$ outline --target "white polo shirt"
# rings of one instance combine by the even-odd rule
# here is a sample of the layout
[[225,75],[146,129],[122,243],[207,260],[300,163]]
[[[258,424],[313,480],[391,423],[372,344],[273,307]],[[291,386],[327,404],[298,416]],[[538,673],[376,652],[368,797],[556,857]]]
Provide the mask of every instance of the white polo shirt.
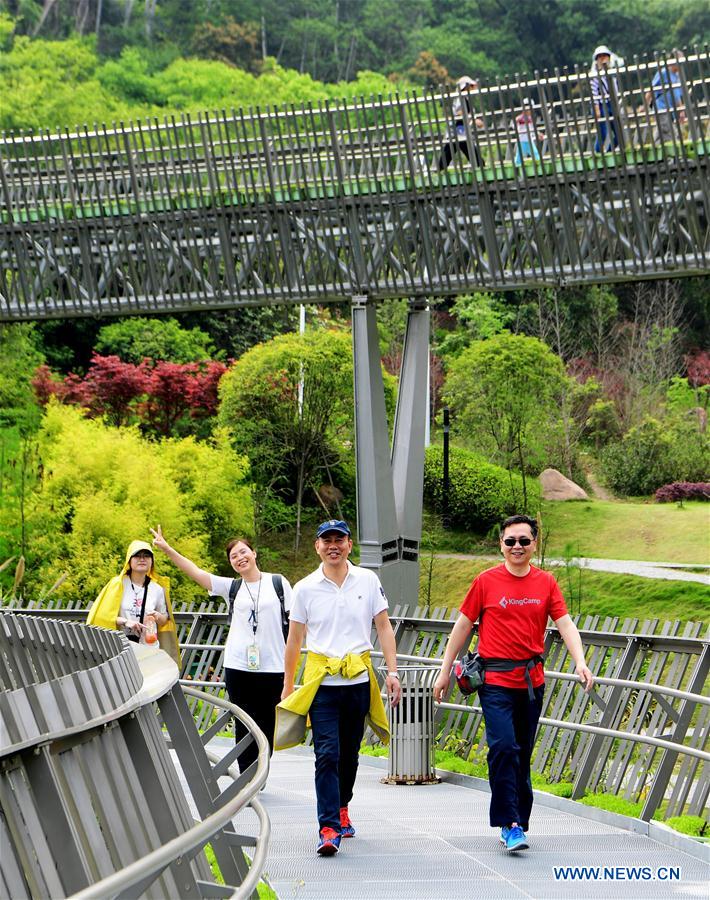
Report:
[[[293,601],[290,613],[290,619],[306,625],[306,644],[307,650],[328,656],[341,658],[350,653],[360,653],[372,649],[371,634],[374,617],[388,608],[388,601],[378,578],[373,571],[352,564],[348,561],[348,574],[340,587],[324,575],[323,564],[315,571],[298,582],[293,589]],[[364,673],[353,679],[347,679],[342,676],[326,676],[323,685],[343,685],[361,683],[368,680],[368,674]]]

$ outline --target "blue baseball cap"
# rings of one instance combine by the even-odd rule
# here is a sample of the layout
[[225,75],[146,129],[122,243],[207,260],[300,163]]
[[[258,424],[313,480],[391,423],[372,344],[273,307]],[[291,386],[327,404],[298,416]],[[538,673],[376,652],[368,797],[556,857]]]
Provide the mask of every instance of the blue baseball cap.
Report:
[[323,522],[317,527],[316,538],[320,538],[324,534],[332,531],[351,536],[350,528],[344,520],[335,520],[331,519]]

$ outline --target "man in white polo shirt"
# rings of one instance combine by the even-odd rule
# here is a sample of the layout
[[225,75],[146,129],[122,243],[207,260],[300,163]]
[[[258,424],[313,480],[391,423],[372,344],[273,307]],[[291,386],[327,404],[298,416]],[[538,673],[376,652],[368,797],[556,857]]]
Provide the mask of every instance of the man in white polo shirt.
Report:
[[[387,720],[370,659],[372,625],[374,621],[387,669],[386,686],[391,705],[396,705],[401,697],[397,671],[395,638],[388,615],[388,602],[375,572],[351,564],[348,559],[353,546],[349,526],[342,520],[329,520],[318,526],[315,548],[322,561],[318,569],[295,585],[290,613],[290,629],[286,647],[283,700],[278,709],[308,713],[311,722],[315,755],[315,780],[319,826],[318,854],[328,856],[338,853],[341,837],[354,837],[355,831],[348,813],[358,766],[358,756],[366,720],[383,736],[387,733]],[[305,634],[307,642],[307,656],[303,687],[294,695],[294,676]]]

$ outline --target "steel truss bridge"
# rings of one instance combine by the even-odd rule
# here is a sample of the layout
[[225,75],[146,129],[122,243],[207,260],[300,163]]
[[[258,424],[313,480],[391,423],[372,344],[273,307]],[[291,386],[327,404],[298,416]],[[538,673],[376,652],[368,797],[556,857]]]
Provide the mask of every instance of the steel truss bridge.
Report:
[[[472,166],[460,151],[445,171],[439,171],[438,157],[452,138],[452,96],[436,94],[371,99],[347,105],[325,101],[300,108],[215,113],[125,125],[0,139],[0,321],[228,308],[253,305],[350,301],[353,309],[359,526],[363,564],[380,569],[393,600],[416,596],[429,336],[428,298],[479,289],[494,290],[698,275],[710,272],[710,82],[707,50],[689,55],[679,66],[679,100],[673,95],[670,128],[662,129],[664,115],[643,100],[663,57],[620,68],[610,80],[617,146],[593,150],[599,126],[591,112],[589,75],[568,72],[479,89],[472,98],[476,114],[464,121],[465,134],[456,137],[480,163]],[[393,445],[389,445],[373,303],[392,297],[408,297],[410,306]],[[516,163],[515,117],[528,101],[533,107],[541,157]]]

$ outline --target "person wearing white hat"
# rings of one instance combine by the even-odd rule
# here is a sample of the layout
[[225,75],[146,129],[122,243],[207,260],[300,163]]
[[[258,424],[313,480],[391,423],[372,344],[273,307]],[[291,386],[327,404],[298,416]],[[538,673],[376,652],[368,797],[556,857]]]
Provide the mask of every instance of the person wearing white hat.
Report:
[[470,150],[473,154],[473,159],[477,165],[482,166],[482,157],[477,143],[473,139],[469,145],[466,133],[466,119],[468,119],[470,131],[475,138],[476,130],[484,128],[484,120],[474,112],[471,96],[471,92],[478,90],[479,86],[478,82],[470,76],[461,76],[456,83],[458,93],[453,102],[452,107],[453,120],[450,139],[442,147],[437,166],[439,171],[446,169],[452,161],[455,152],[460,151],[471,161]]
[[620,57],[616,57],[606,45],[600,45],[594,50],[592,64],[589,74],[593,112],[597,127],[598,133],[594,148],[596,153],[617,149],[619,145],[618,130],[620,126],[614,110],[614,101],[619,95],[618,79],[610,74],[610,70],[624,61]]

